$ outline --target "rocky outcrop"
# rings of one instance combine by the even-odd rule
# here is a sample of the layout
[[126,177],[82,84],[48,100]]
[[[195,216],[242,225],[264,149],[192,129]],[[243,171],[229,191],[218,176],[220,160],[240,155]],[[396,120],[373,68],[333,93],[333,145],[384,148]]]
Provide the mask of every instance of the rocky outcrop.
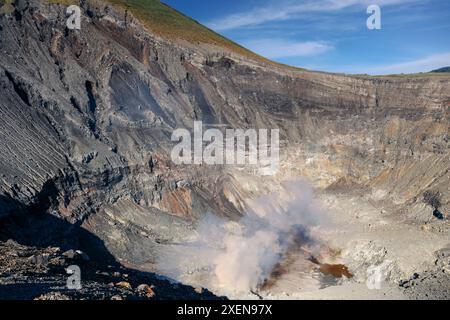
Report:
[[[12,240],[0,243],[0,295],[0,299],[17,300],[86,300],[173,300],[180,299],[213,300],[219,299],[204,288],[195,288],[174,283],[149,273],[143,273],[117,266],[111,266],[103,268],[91,261],[87,255],[80,251],[70,250],[63,253],[59,247],[39,248],[21,245]],[[80,266],[80,289],[75,290],[68,287],[69,268],[74,265]]]

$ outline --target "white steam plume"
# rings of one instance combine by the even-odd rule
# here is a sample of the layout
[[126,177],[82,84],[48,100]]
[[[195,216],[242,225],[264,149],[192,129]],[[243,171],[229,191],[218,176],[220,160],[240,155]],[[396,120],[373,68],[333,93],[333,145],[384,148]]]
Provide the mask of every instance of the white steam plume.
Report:
[[320,222],[320,206],[313,196],[313,189],[306,181],[291,181],[282,184],[282,191],[247,202],[247,213],[238,223],[227,221],[210,214],[205,216],[198,224],[196,241],[183,246],[174,246],[162,254],[158,263],[159,270],[180,280],[193,282],[208,287],[216,287],[239,292],[246,292],[257,289],[270,274],[274,267],[283,259],[283,255],[294,245],[298,245],[299,241],[305,244],[314,245],[310,230]]

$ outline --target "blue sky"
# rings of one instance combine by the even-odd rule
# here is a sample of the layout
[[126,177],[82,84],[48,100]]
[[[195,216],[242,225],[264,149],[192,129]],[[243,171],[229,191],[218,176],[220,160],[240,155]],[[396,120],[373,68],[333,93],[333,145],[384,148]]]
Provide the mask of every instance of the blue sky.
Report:
[[[226,0],[161,0],[166,3],[214,30],[250,49],[275,61],[310,69],[336,72],[380,74],[426,72],[444,66],[450,66],[450,0]],[[365,24],[369,15],[365,12],[370,4],[378,4],[381,9],[381,30],[369,30]]]

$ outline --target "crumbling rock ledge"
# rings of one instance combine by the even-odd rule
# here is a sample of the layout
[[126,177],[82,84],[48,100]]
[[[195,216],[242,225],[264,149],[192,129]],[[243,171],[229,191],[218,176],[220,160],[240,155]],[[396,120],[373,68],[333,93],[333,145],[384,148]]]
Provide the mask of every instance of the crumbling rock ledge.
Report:
[[[220,299],[204,288],[194,288],[161,278],[154,274],[141,272],[118,266],[103,266],[91,261],[87,255],[79,251],[71,250],[64,252],[58,247],[39,248],[22,245],[12,240],[0,243],[0,299],[15,300],[111,300],[211,300]],[[73,264],[79,266],[81,271],[81,289],[74,290],[67,287],[67,280],[69,276],[66,269]]]

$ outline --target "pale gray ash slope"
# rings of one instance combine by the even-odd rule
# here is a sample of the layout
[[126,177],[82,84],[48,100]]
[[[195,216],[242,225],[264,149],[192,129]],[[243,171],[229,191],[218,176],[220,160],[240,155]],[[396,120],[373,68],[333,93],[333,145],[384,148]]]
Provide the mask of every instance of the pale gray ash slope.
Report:
[[[0,15],[0,215],[3,220],[1,237],[39,246],[57,245],[63,247],[79,246],[93,257],[107,250],[117,259],[132,266],[151,264],[153,255],[166,243],[176,242],[191,233],[195,219],[210,211],[236,220],[242,213],[240,184],[222,167],[175,167],[170,160],[170,135],[175,128],[192,126],[194,120],[237,128],[280,128],[283,141],[303,153],[286,165],[312,180],[318,188],[354,190],[377,193],[409,221],[428,221],[434,209],[448,215],[450,189],[449,156],[450,78],[446,76],[392,77],[358,77],[296,70],[268,63],[215,44],[168,39],[149,30],[129,12],[106,1],[81,1],[83,17],[81,30],[72,31],[65,27],[65,6],[32,0],[18,2],[13,13]],[[423,203],[423,193],[431,190],[439,195],[439,209]],[[78,228],[65,228],[65,222],[88,231],[105,243],[106,249],[97,241],[86,241]],[[320,165],[306,161],[311,158],[320,159]]]

